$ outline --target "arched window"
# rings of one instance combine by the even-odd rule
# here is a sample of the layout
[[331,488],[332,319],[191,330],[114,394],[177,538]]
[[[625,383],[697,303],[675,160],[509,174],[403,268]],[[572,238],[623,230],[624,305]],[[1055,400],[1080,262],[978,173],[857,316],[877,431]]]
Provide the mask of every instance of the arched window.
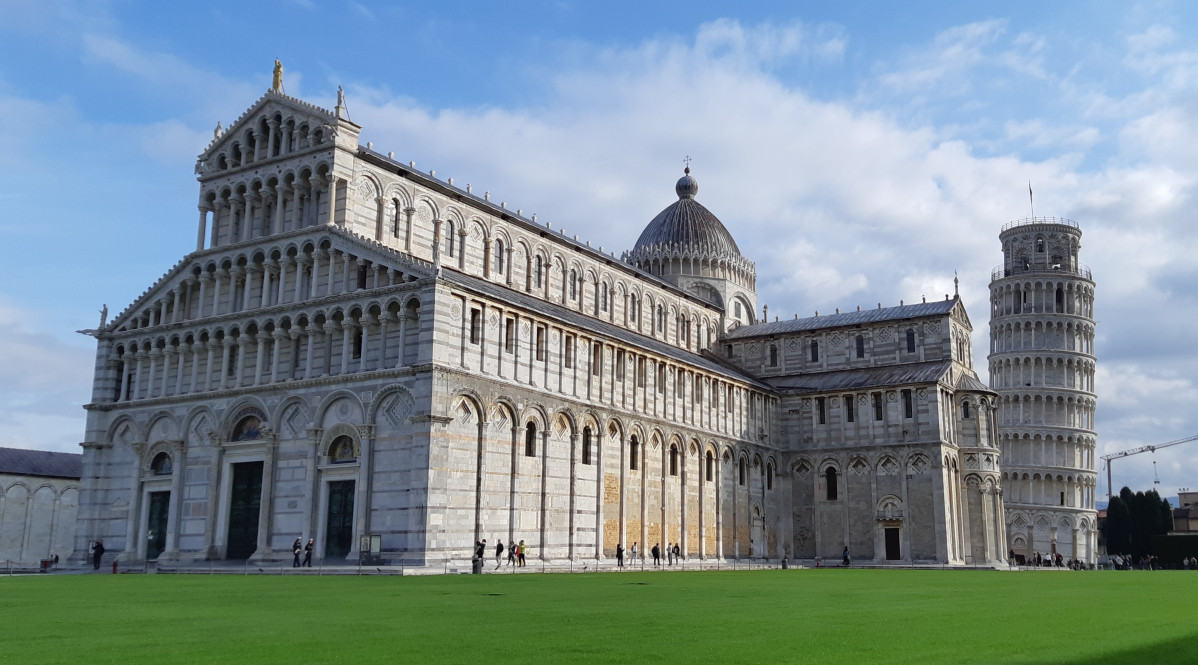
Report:
[[856,357],[860,359],[864,358],[864,339],[863,335],[856,335]]
[[457,241],[457,236],[454,223],[451,219],[444,222],[446,228],[445,237],[446,247],[448,256],[453,257],[455,256]]
[[586,465],[592,464],[592,433],[590,427],[584,427],[582,441],[582,463]]
[[776,345],[771,344],[769,348],[769,365],[772,367],[778,367],[778,350]]
[[329,458],[332,463],[348,463],[356,460],[353,439],[347,435],[341,435],[334,439],[329,448]]
[[630,322],[635,323],[637,322],[637,313],[638,309],[637,302],[637,297],[634,293],[634,295],[630,295],[629,302],[629,316]]
[[604,312],[608,312],[608,289],[606,284],[599,284],[598,288],[600,292],[600,309]]
[[739,319],[742,317],[742,309],[740,301],[734,301],[734,318]]
[[1045,250],[1045,240],[1041,237],[1037,237],[1035,243],[1036,241],[1036,253],[1043,253]]
[[525,457],[536,457],[536,430],[537,430],[535,422],[530,420],[527,424],[525,438]]
[[173,471],[172,461],[169,455],[165,452],[159,452],[153,459],[150,466],[151,472],[155,475],[171,475]]
[[706,461],[705,470],[705,478],[707,482],[713,481],[714,475],[714,457],[712,451],[707,451],[705,461]]
[[504,262],[505,258],[504,249],[504,244],[501,239],[497,239],[494,243],[494,248],[492,258],[492,267],[494,272],[502,276],[504,273]]
[[810,343],[810,362],[819,362],[819,345],[818,340],[812,340]]
[[538,289],[542,287],[543,263],[542,257],[536,256],[534,263],[534,287]]
[[231,438],[232,442],[256,440],[261,438],[261,424],[260,419],[256,416],[250,415],[241,419],[234,428]]
[[915,333],[913,329],[909,329],[906,331],[906,335],[907,353],[914,353],[916,349],[915,348]]
[[774,477],[774,468],[772,463],[767,465],[766,474],[766,490],[772,490],[772,488]]
[[638,470],[638,442],[636,436],[634,435],[630,437],[629,444],[629,470]]
[[657,331],[664,334],[665,330],[665,311],[663,305],[659,304],[657,310]]
[[971,417],[970,410],[970,405],[968,401],[964,401],[962,404],[962,415],[963,419],[968,419]]
[[746,483],[747,468],[746,467],[746,461],[743,457],[739,459],[738,470],[738,485],[744,486]]
[[569,276],[569,299],[573,301],[577,299],[577,270],[571,269]]
[[393,236],[397,239],[401,237],[401,230],[402,228],[400,215],[403,207],[398,199],[392,199],[390,203],[390,209],[393,210]]
[[669,453],[669,472],[671,476],[678,476],[678,463],[679,451],[677,445],[672,444]]
[[830,501],[837,499],[837,474],[835,469],[831,467],[827,468],[825,473],[826,491],[826,499]]

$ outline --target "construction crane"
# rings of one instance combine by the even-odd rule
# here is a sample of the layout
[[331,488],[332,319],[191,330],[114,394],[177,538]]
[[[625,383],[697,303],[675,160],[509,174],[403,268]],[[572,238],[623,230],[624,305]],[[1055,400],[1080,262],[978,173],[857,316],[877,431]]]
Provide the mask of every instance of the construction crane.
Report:
[[[1188,437],[1160,444],[1144,446],[1115,453],[1100,457],[1105,462],[1108,486],[1108,505],[1112,496],[1111,463],[1112,459],[1122,458],[1147,452],[1154,452],[1160,449],[1198,440],[1198,435],[1194,435]],[[1154,462],[1154,476],[1155,474],[1155,460]]]

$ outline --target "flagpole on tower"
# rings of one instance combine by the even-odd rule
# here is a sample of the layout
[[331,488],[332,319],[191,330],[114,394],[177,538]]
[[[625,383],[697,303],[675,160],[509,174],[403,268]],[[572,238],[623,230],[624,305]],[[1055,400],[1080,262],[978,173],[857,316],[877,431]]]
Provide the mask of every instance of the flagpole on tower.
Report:
[[1031,211],[1032,220],[1034,221],[1034,203],[1032,185],[1029,179],[1029,204]]

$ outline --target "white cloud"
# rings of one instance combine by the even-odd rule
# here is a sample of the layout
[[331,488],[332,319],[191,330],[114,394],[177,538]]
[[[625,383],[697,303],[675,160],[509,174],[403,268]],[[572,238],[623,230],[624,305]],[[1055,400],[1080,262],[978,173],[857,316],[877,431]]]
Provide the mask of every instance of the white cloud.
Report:
[[[1157,28],[1131,38],[1123,65],[1133,82],[1117,90],[1075,63],[1051,59],[1044,36],[1025,32],[1006,38],[1007,21],[991,20],[954,27],[880,65],[856,99],[827,101],[779,73],[795,63],[835,63],[854,58],[852,30],[793,22],[746,25],[724,19],[701,26],[689,39],[670,35],[622,48],[595,46],[587,59],[540,62],[544,85],[527,105],[432,107],[361,82],[345,81],[353,116],[376,147],[505,202],[610,251],[629,249],[649,219],[671,202],[683,155],[693,155],[700,200],[727,224],[747,257],[757,262],[760,302],[782,317],[941,298],[952,291],[954,269],[975,327],[975,365],[985,378],[989,270],[1002,260],[996,234],[1004,222],[1027,215],[1027,180],[1036,184],[1036,214],[1074,216],[1085,232],[1082,256],[1098,280],[1100,440],[1106,451],[1198,430],[1192,404],[1198,356],[1185,337],[1198,323],[1188,279],[1197,273],[1190,251],[1198,242],[1191,216],[1198,166],[1190,149],[1198,127],[1185,86],[1196,69],[1184,42]],[[155,52],[96,29],[83,40],[94,64],[183,101],[177,116],[118,126],[86,121],[69,98],[39,103],[0,90],[0,112],[46,127],[75,127],[95,155],[129,155],[128,143],[161,163],[189,160],[206,145],[214,118],[233,119],[266,88],[215,75],[170,53]],[[87,399],[92,359],[58,360],[69,354],[44,334],[13,327],[2,332],[4,357],[44,359],[42,376],[8,376],[16,388],[2,397],[20,408],[1,429],[12,440],[36,441],[37,422],[48,432],[73,416],[45,405]],[[1018,83],[1048,81],[1072,115],[1064,120],[1031,104],[1028,117],[991,117],[994,99],[984,96],[977,71],[999,71]],[[0,131],[0,161],[19,155],[26,172],[53,171],[62,164],[35,151],[35,132]],[[944,121],[901,118],[895,106],[917,97],[969,109]],[[185,210],[184,247],[193,227],[194,184],[177,201],[153,200],[166,211]],[[99,254],[66,278],[67,284],[122,267]],[[109,174],[100,169],[91,178],[118,193],[138,173]],[[1118,138],[1102,160],[1088,160],[1096,146]],[[299,74],[286,77],[288,92],[302,96]],[[328,106],[332,87],[310,100]],[[5,321],[28,320],[29,312],[12,312]]]
[[45,318],[38,312],[21,309],[0,295],[0,446],[31,448],[45,448],[74,451],[74,446],[83,436],[84,414],[82,405],[89,400],[94,354],[81,346],[67,344],[48,331],[29,324]]
[[884,87],[901,92],[925,91],[930,87],[935,86],[950,78],[956,78],[959,85],[967,89],[968,83],[956,77],[988,58],[983,51],[1005,32],[1006,21],[993,19],[950,28],[939,33],[931,45],[910,55],[900,63],[897,69],[880,75],[879,81]]

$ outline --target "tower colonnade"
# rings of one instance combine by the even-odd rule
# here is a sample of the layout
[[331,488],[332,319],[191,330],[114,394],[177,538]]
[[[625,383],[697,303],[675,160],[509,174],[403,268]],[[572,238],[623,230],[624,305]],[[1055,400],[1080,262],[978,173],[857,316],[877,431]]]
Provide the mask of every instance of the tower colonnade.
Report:
[[1095,461],[1095,417],[1094,283],[1090,270],[1077,260],[1082,232],[1074,221],[1058,218],[1028,218],[1007,223],[999,234],[1005,261],[991,273],[990,387],[999,393],[997,422],[1002,458],[1008,543],[1017,559],[1032,560],[1037,553],[1092,563],[1096,560]]

